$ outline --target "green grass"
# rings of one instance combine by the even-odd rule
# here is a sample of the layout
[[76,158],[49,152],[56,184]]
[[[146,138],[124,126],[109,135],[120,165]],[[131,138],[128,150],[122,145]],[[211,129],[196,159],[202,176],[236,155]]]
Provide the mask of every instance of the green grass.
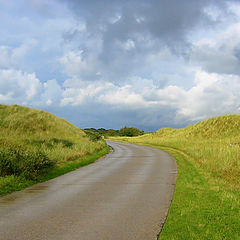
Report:
[[162,129],[156,132],[139,137],[117,139],[134,143],[147,145],[163,149],[171,154],[176,158],[178,166],[178,175],[176,188],[172,204],[170,208],[169,214],[159,239],[240,239],[240,153],[240,138],[239,134],[240,124],[240,115],[226,115],[201,122],[195,125],[182,129]]
[[176,158],[178,166],[178,178],[174,198],[169,213],[169,215],[159,239],[200,239],[240,239],[239,206],[240,194],[229,189],[223,189],[217,184],[211,181],[207,175],[192,163],[191,159],[176,151],[171,149],[162,147],[163,150],[167,151]]
[[92,163],[96,160],[105,155],[109,153],[109,147],[107,146],[102,149],[94,153],[90,154],[87,155],[74,161],[68,162],[66,162],[63,164],[54,168],[50,169],[44,174],[43,174],[37,178],[39,179],[31,180],[30,180],[20,176],[15,176],[13,175],[4,177],[0,177],[0,196],[3,195],[16,191],[18,191],[30,186],[39,182],[43,182],[59,176],[69,172],[75,170],[80,167],[85,166]]
[[106,154],[109,150],[105,142],[101,139],[89,136],[82,130],[76,127],[65,120],[43,111],[14,105],[0,105],[0,191],[0,195],[22,189],[37,182],[49,179],[77,168],[78,167],[91,163],[99,157]]

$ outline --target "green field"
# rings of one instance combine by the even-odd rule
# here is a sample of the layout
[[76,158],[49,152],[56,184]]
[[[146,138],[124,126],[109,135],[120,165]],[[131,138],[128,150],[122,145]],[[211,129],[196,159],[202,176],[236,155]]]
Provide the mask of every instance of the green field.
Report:
[[178,175],[176,188],[173,200],[167,220],[159,239],[236,239],[240,239],[240,137],[239,133],[240,129],[240,115],[227,115],[209,119],[183,129],[174,129],[166,128],[150,134],[132,138],[114,138],[119,140],[156,147],[167,151],[176,158],[178,166]]
[[94,161],[98,158],[108,153],[109,149],[105,142],[100,138],[93,135],[88,135],[82,130],[74,126],[65,120],[43,111],[14,105],[0,105],[0,191],[0,195],[16,191],[40,181],[44,181],[75,169],[78,167],[88,164]]

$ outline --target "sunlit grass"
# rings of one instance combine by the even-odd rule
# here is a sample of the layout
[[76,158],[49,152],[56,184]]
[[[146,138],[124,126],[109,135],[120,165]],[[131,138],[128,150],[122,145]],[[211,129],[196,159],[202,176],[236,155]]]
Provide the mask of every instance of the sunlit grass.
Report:
[[149,145],[157,147],[169,152],[176,157],[178,165],[178,177],[175,194],[168,218],[161,235],[160,239],[240,239],[240,172],[240,115],[226,115],[204,121],[192,126],[182,129],[162,129],[154,133],[132,138],[114,138],[115,140],[126,141],[133,143]]
[[[22,157],[30,155],[34,156],[41,152],[52,163],[54,163],[53,169],[68,169],[67,165],[76,166],[80,166],[88,163],[88,160],[86,161],[85,157],[95,154],[95,157],[99,157],[97,153],[107,154],[108,148],[106,144],[102,139],[93,141],[85,132],[71,124],[65,120],[57,117],[49,113],[38,110],[28,108],[15,105],[8,106],[6,105],[0,105],[0,151],[2,151],[3,155],[9,154],[16,149],[21,152]],[[38,181],[42,175],[46,175],[46,168],[43,172],[39,171],[39,174],[31,175],[31,178],[27,179],[24,178],[23,174],[19,173],[19,176],[8,175],[2,170],[3,174],[0,178],[0,194],[10,192],[14,190],[18,190],[25,186],[30,184],[31,180]],[[37,162],[42,161],[42,159],[36,159]]]

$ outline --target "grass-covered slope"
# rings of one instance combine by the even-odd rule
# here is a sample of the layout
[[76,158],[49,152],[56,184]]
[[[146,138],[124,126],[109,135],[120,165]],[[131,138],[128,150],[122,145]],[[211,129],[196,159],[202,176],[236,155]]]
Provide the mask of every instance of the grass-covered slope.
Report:
[[165,128],[161,129],[154,133],[158,135],[159,136],[164,136],[168,137],[173,136],[173,137],[180,136],[188,138],[194,137],[195,138],[209,139],[210,138],[230,138],[239,137],[240,129],[240,115],[223,115],[225,116],[221,116],[208,119],[209,120],[202,121],[192,126],[192,125],[187,127],[183,129],[177,129]]
[[86,135],[84,131],[76,127],[65,120],[46,112],[16,105],[0,105],[0,190],[0,194],[9,192],[20,189],[34,182],[47,179],[73,169],[77,167],[88,163],[98,157],[98,155],[102,155],[108,151],[106,144],[102,139],[94,139]]
[[16,135],[20,136],[24,135],[27,137],[32,137],[30,136],[38,137],[46,139],[53,136],[58,137],[67,137],[67,138],[83,136],[85,135],[83,131],[74,126],[65,120],[51,114],[43,111],[15,105],[7,106],[9,105],[0,105],[0,125],[1,133],[5,136],[12,136]]
[[186,154],[194,158],[196,162],[204,169],[208,171],[213,177],[225,182],[228,185],[239,188],[240,184],[239,180],[240,174],[240,170],[239,166],[240,162],[240,115],[227,115],[223,116],[212,118],[182,129],[173,129],[167,128],[161,129],[154,133],[144,135],[137,138],[128,139],[128,141],[133,141],[139,143],[145,143],[171,147],[182,151]]
[[168,218],[159,239],[236,239],[240,239],[240,169],[240,115],[226,115],[212,118],[182,129],[175,129],[165,128],[153,133],[138,137],[121,139],[129,142],[148,145],[160,148],[171,153],[176,158],[178,166],[178,176],[175,194]]

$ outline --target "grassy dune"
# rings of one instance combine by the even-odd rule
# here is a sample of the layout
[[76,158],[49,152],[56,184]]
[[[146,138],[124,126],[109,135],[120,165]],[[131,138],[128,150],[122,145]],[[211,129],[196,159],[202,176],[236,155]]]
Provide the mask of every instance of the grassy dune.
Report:
[[49,113],[16,105],[0,105],[0,190],[0,194],[8,193],[12,191],[21,189],[36,182],[45,180],[59,175],[76,168],[94,161],[95,159],[108,152],[108,148],[106,144],[103,140],[93,139],[85,134],[85,132],[79,129],[68,122]]
[[176,157],[178,165],[178,177],[175,194],[168,218],[162,232],[160,239],[240,239],[240,153],[240,115],[226,115],[203,121],[195,125],[187,127],[183,129],[175,129],[165,128],[153,133],[133,138],[125,138],[120,140],[157,147],[169,152]]

